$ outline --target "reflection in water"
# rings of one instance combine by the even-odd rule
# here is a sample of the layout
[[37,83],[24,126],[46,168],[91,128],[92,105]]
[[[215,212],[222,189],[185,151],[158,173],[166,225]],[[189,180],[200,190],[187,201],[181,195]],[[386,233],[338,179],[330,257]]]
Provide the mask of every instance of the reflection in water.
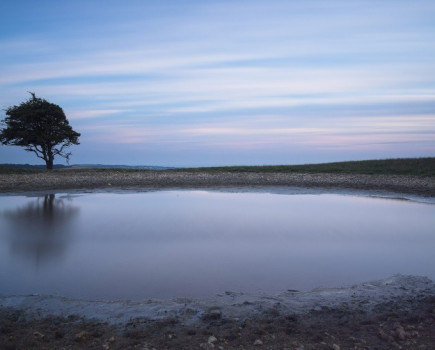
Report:
[[39,197],[23,206],[12,210],[6,210],[2,214],[9,224],[9,235],[12,253],[32,260],[37,264],[41,262],[51,260],[62,255],[65,250],[69,236],[71,232],[70,225],[71,219],[78,213],[79,209],[66,202],[68,198],[64,199],[55,198],[55,194],[48,194],[42,197]]
[[435,244],[435,205],[404,201],[326,194],[319,195],[298,193],[282,195],[263,192],[221,192],[190,190],[176,190],[138,193],[97,193],[67,196],[61,194],[30,198],[19,196],[0,196],[0,282],[0,294],[52,294],[75,298],[98,299],[125,299],[142,300],[150,298],[205,297],[226,291],[257,292],[275,293],[290,289],[306,290],[317,287],[345,285],[389,277],[397,273],[424,275],[435,279],[433,248]]

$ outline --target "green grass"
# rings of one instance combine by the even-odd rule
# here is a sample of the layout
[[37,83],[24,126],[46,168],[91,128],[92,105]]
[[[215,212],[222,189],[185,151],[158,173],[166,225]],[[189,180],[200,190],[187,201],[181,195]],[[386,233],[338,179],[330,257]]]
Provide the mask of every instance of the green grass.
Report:
[[377,160],[355,161],[316,164],[294,165],[258,166],[238,166],[216,167],[189,168],[173,170],[171,171],[180,171],[199,172],[203,171],[210,172],[238,172],[283,173],[320,173],[353,174],[369,174],[412,175],[435,176],[435,157],[429,158],[409,158],[393,159]]
[[8,174],[27,173],[32,173],[41,172],[41,170],[37,170],[21,168],[12,167],[4,166],[0,166],[0,174]]
[[[102,173],[115,171],[119,173],[139,172],[152,171],[148,169],[137,169],[115,168],[83,168],[63,167],[52,170],[54,172],[68,172],[77,174],[84,172],[89,172]],[[18,165],[14,164],[13,166],[4,165],[0,165],[0,174],[19,174],[44,173],[49,171],[44,167],[30,167],[24,164],[22,168]]]
[[[435,157],[426,158],[408,158],[341,162],[316,164],[294,165],[254,166],[236,166],[214,167],[182,168],[166,170],[158,170],[165,172],[177,172],[181,171],[188,172],[236,172],[240,173],[247,172],[270,173],[325,173],[348,174],[375,174],[398,175],[406,175],[435,176]],[[80,168],[76,169],[65,168],[53,171],[74,172],[78,173],[86,171],[92,171],[99,173],[114,171],[127,173],[149,171],[144,169],[84,169]],[[33,173],[44,172],[47,170],[14,168],[0,166],[0,174]]]

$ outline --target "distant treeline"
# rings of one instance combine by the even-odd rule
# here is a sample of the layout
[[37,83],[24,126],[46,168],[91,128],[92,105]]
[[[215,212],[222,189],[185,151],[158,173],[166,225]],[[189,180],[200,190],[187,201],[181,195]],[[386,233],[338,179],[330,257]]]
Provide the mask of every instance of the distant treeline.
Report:
[[180,169],[176,171],[184,170],[183,171],[199,172],[203,171],[212,172],[250,172],[273,173],[279,172],[284,173],[322,173],[363,174],[411,175],[435,176],[435,157],[429,157],[425,158],[405,158],[378,160],[352,161],[316,164],[295,165],[253,166],[237,166],[215,167],[190,168]]

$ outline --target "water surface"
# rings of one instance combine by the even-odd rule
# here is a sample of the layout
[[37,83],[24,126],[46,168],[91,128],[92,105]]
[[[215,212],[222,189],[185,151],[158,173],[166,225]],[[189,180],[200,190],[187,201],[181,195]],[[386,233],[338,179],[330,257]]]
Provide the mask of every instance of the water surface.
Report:
[[289,289],[306,290],[318,287],[339,286],[387,277],[397,273],[423,275],[435,279],[435,205],[402,200],[333,194],[322,194],[174,190],[136,193],[103,193],[73,194],[63,193],[39,196],[0,196],[0,294],[48,294],[90,299],[130,299],[167,298],[181,296],[204,297],[227,291],[260,292],[274,293]]

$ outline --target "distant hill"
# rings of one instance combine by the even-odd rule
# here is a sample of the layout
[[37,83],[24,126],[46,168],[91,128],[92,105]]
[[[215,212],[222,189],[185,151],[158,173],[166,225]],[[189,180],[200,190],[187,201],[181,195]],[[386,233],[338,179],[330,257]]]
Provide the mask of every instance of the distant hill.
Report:
[[[142,170],[140,169],[147,170],[163,170],[174,169],[176,168],[157,166],[139,166],[117,165],[90,164],[76,164],[68,166],[60,164],[55,164],[53,169],[83,169],[87,168],[98,169],[133,169]],[[47,166],[42,165],[18,164],[0,164],[0,167],[5,168],[14,169],[37,170],[45,170]]]

